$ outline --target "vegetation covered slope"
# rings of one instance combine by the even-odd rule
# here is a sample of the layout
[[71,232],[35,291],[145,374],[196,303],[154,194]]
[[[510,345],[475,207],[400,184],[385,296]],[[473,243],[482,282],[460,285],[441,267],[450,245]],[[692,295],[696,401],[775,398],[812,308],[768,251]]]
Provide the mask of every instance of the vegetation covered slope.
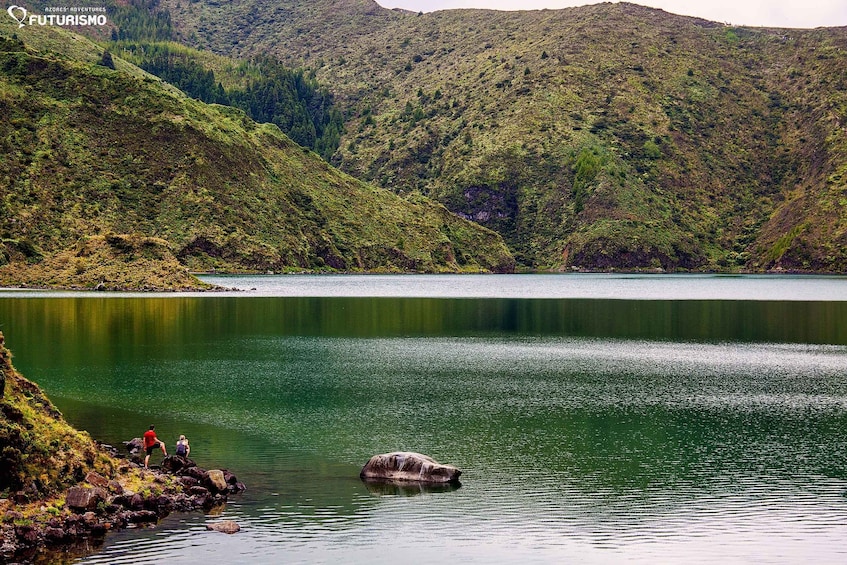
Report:
[[16,31],[4,23],[0,30],[0,222],[0,237],[27,251],[30,263],[71,248],[86,248],[79,240],[95,235],[131,234],[164,240],[181,264],[192,269],[263,270],[311,269],[448,271],[511,270],[514,261],[498,235],[460,218],[422,196],[404,198],[345,176],[308,150],[296,145],[272,124],[258,125],[237,109],[198,102],[115,56],[114,70],[100,64],[103,50],[83,38],[49,28],[27,27]]
[[161,239],[133,234],[109,234],[82,237],[75,245],[46,256],[32,245],[21,245],[21,240],[10,240],[0,241],[0,256],[6,264],[0,267],[0,285],[34,288],[61,288],[109,290],[156,290],[180,291],[213,289],[213,286],[199,281],[174,257],[167,242]]
[[623,3],[527,12],[456,10],[422,14],[384,9],[370,0],[271,1],[267,0],[197,1],[161,0],[157,10],[168,12],[175,39],[226,55],[272,54],[291,66],[310,65],[349,111],[346,133],[332,161],[349,173],[400,193],[416,189],[502,234],[521,262],[532,266],[602,268],[769,269],[842,272],[847,270],[847,179],[847,29],[788,30],[739,28]]
[[110,457],[99,450],[87,433],[77,431],[65,422],[61,415],[38,387],[17,373],[11,363],[11,354],[5,346],[4,336],[0,332],[0,470],[0,498],[6,499],[10,493],[21,492],[26,500],[36,500],[53,495],[84,479],[86,473],[93,470],[109,476],[114,472],[114,462]]

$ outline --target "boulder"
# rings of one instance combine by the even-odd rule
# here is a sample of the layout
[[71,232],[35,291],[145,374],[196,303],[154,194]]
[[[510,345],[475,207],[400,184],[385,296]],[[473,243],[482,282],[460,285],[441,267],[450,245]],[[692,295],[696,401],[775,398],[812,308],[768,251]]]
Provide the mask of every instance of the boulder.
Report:
[[207,471],[195,466],[182,469],[179,474],[183,476],[191,477],[200,481],[206,480],[207,475]]
[[39,538],[39,532],[35,526],[31,525],[19,525],[15,527],[15,533],[18,539],[27,544],[35,544]]
[[363,466],[360,477],[364,480],[392,481],[426,483],[457,483],[462,472],[455,467],[442,464],[423,454],[412,452],[394,452],[374,456]]
[[94,471],[90,471],[85,477],[85,481],[93,486],[105,489],[109,487],[109,480]]
[[142,438],[136,437],[129,441],[123,442],[127,450],[131,455],[135,455],[141,453],[143,450],[143,446],[144,446]]
[[208,489],[202,486],[193,486],[188,488],[189,494],[193,496],[206,496],[210,494]]
[[170,455],[165,457],[162,463],[162,468],[167,471],[173,474],[177,474],[184,469],[196,466],[195,462],[189,458],[178,455]]
[[169,514],[172,510],[174,506],[174,500],[169,496],[163,495],[156,498],[156,511],[162,516]]
[[130,496],[129,507],[134,510],[141,510],[144,506],[144,497],[137,493]]
[[221,470],[208,470],[204,484],[211,492],[226,492],[228,487],[224,474]]
[[199,485],[200,481],[194,477],[186,476],[182,476],[178,478],[179,483],[184,487],[188,488]]
[[58,544],[62,543],[66,541],[67,537],[65,530],[61,528],[55,527],[47,527],[44,531],[44,535],[46,543],[54,544]]
[[66,505],[73,510],[78,511],[85,511],[94,510],[97,506],[98,502],[105,501],[108,495],[103,489],[99,488],[71,487],[68,492],[66,498]]
[[211,523],[206,525],[207,530],[220,532],[230,534],[240,531],[240,526],[235,522],[230,520],[220,521],[222,522]]

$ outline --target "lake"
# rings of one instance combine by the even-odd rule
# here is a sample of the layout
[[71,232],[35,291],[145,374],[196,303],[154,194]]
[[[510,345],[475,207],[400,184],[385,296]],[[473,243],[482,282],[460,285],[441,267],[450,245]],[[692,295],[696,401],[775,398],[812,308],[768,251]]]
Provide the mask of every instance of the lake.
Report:
[[[0,291],[0,325],[19,371],[42,386],[72,424],[113,445],[140,435],[152,422],[171,450],[179,434],[188,435],[199,466],[230,468],[249,488],[213,514],[174,514],[154,528],[117,532],[82,563],[263,563],[464,561],[470,563],[717,563],[845,563],[847,533],[847,277],[567,274],[559,275],[420,275],[203,277],[240,291],[181,295]],[[460,489],[376,487],[361,483],[357,473],[371,455],[396,450],[420,451],[463,470]],[[233,536],[204,531],[206,522],[233,518],[243,529]]]

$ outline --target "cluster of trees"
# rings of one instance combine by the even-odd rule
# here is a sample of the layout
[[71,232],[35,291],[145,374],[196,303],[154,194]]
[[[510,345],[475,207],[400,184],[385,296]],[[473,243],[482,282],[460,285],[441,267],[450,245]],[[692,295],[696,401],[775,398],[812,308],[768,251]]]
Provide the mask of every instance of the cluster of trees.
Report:
[[136,65],[172,84],[190,96],[205,102],[229,105],[243,109],[254,121],[275,124],[298,144],[313,150],[328,161],[338,147],[343,129],[343,115],[333,104],[333,98],[327,89],[320,86],[313,76],[301,70],[292,70],[269,58],[260,58],[246,64],[249,77],[245,87],[224,88],[212,69],[207,68],[195,57],[192,49],[169,42],[173,35],[170,13],[159,5],[159,0],[129,0],[109,7],[109,18],[116,26],[110,37],[121,50]]
[[319,84],[313,75],[300,69],[292,70],[269,58],[259,58],[242,65],[241,71],[248,76],[245,87],[224,88],[212,69],[207,68],[193,56],[193,50],[171,43],[122,44],[123,53],[137,65],[182,90],[188,95],[205,102],[228,105],[242,109],[257,122],[275,124],[297,143],[313,150],[328,161],[338,147],[343,129],[343,114],[334,106],[332,94]]
[[250,63],[257,68],[257,78],[251,79],[245,89],[234,89],[227,92],[228,104],[243,109],[256,121],[274,123],[296,142],[314,150],[328,161],[338,147],[344,124],[342,112],[334,107],[332,94],[318,83],[314,77],[301,70],[290,70],[273,59],[261,58]]
[[159,0],[127,0],[123,2],[110,4],[107,9],[109,19],[116,27],[111,34],[112,41],[162,41],[171,40],[173,33],[170,12],[159,7]]

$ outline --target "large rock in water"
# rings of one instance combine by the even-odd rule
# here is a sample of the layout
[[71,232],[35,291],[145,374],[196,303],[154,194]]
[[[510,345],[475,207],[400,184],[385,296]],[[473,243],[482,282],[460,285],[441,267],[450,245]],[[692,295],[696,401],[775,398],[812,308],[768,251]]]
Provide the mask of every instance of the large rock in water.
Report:
[[425,483],[457,483],[462,472],[455,467],[442,464],[423,454],[412,452],[394,452],[374,456],[367,462],[360,473],[360,477],[364,480],[380,480]]

